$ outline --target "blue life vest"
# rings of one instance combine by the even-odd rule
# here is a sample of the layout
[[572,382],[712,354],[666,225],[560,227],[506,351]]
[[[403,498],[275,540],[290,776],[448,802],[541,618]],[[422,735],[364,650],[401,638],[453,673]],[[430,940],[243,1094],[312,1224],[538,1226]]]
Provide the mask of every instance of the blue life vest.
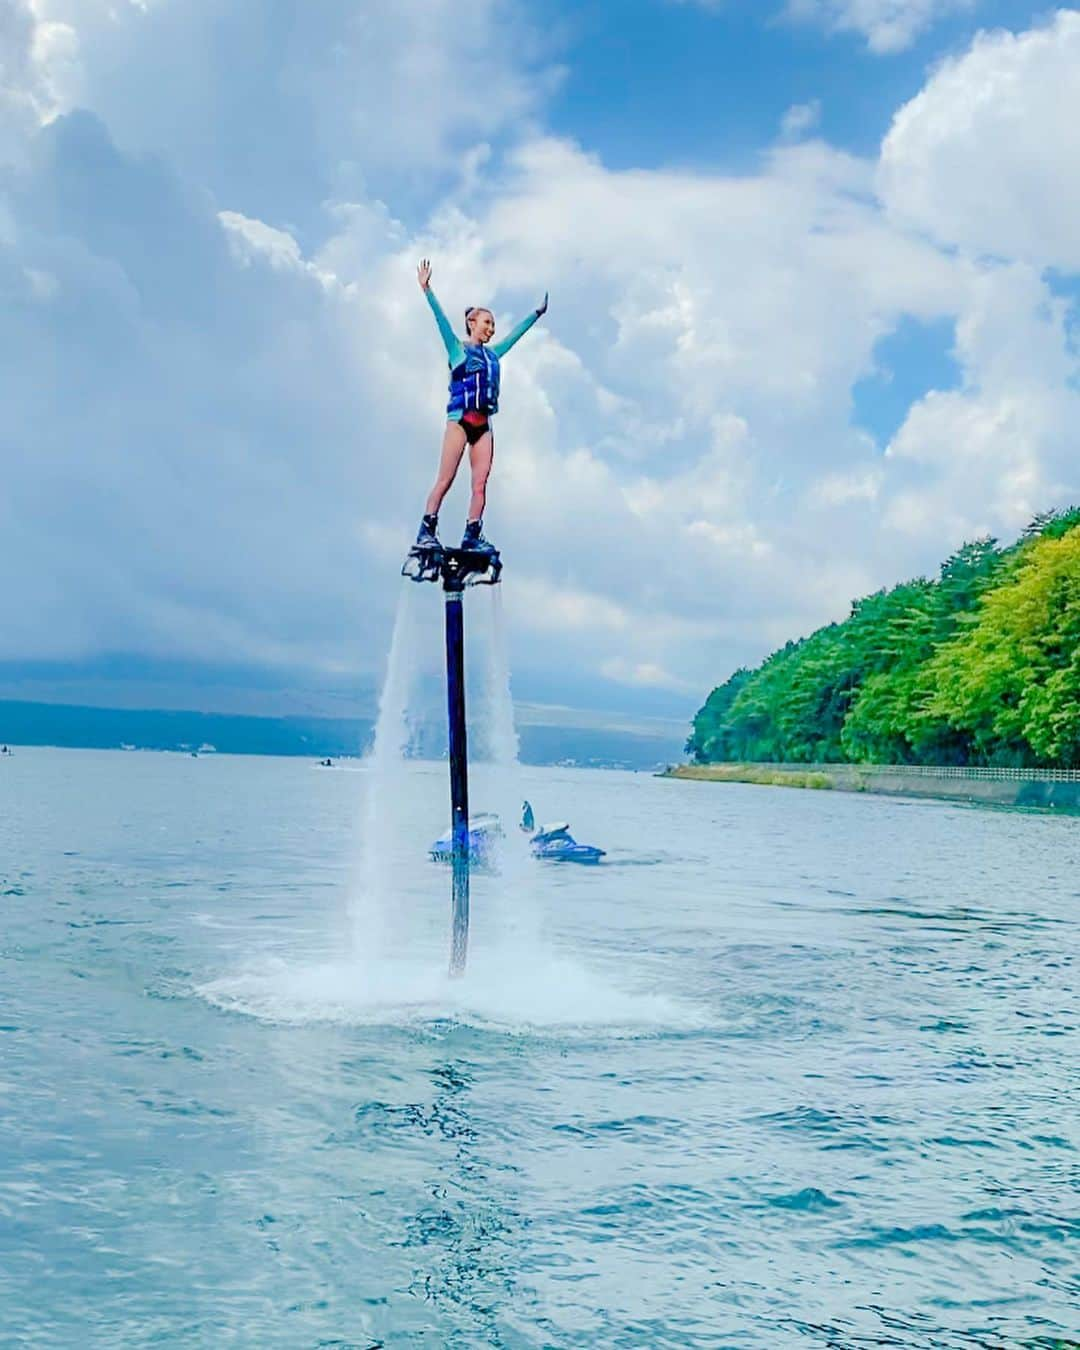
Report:
[[485,344],[463,344],[466,359],[451,369],[447,414],[457,420],[465,411],[477,411],[488,414],[497,413],[500,385],[500,358]]

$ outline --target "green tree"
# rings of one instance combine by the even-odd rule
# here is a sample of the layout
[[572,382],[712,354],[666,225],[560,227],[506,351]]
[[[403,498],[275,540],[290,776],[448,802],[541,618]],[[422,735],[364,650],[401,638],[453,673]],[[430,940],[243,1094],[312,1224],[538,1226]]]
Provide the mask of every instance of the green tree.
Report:
[[1015,545],[1002,549],[992,537],[969,541],[944,561],[935,580],[917,579],[854,601],[849,617],[779,649],[753,670],[741,669],[712,692],[697,716],[686,749],[699,760],[811,761],[845,759],[883,762],[994,763],[1071,762],[1076,758],[1080,673],[1075,612],[1074,548],[1080,535],[1080,507],[1037,516]]
[[686,752],[699,762],[724,761],[735,757],[731,754],[733,729],[729,715],[731,706],[741,689],[751,677],[751,670],[739,667],[724,684],[714,688],[703,706],[694,717],[692,732],[686,744]]
[[1048,529],[1022,549],[1007,583],[986,593],[970,627],[942,647],[929,664],[927,673],[934,690],[927,704],[927,715],[944,718],[951,727],[970,736],[976,755],[987,762],[1029,762],[1073,766],[1080,762],[1080,529],[1073,527],[1064,533]]

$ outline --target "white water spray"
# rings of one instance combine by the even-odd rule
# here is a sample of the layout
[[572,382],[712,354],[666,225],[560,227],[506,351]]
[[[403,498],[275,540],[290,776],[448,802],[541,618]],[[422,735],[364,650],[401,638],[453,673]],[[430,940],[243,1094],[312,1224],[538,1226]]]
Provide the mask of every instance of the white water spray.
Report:
[[[276,953],[199,987],[212,1004],[273,1021],[404,1025],[448,1018],[507,1031],[537,1027],[627,1027],[683,1024],[690,1014],[660,998],[624,991],[551,946],[542,934],[540,898],[546,877],[518,826],[522,788],[500,588],[476,588],[466,599],[466,639],[474,667],[468,711],[474,773],[471,788],[471,811],[497,810],[505,830],[496,873],[474,872],[472,943],[465,979],[449,979],[446,964],[451,922],[449,870],[428,861],[427,846],[449,823],[447,765],[412,758],[432,702],[424,683],[443,689],[442,607],[435,589],[404,584],[401,589],[372,750],[366,764],[366,801],[362,819],[363,861],[351,899],[352,945],[318,964],[288,963]],[[445,726],[445,703],[439,698],[438,725]]]
[[501,587],[493,587],[490,598],[490,631],[487,649],[486,687],[481,730],[484,748],[490,761],[506,771],[516,771],[519,767],[519,739],[516,729],[511,691]]
[[504,957],[512,962],[515,951],[539,941],[536,861],[532,858],[527,837],[519,828],[524,792],[511,687],[502,592],[502,586],[493,588],[473,612],[471,629],[482,664],[470,732],[475,750],[472,797],[478,809],[489,809],[499,813],[505,831],[497,852],[498,874],[489,884],[486,878],[477,877],[478,899],[476,914],[478,942],[483,938],[502,950]]
[[400,592],[386,674],[380,697],[371,762],[376,773],[390,770],[404,762],[411,744],[413,729],[409,721],[409,699],[411,686],[420,668],[421,613],[419,603],[423,598],[415,586],[403,586]]
[[[433,949],[433,956],[447,940],[449,875],[427,861],[428,846],[449,824],[445,763],[438,766],[412,758],[424,731],[432,684],[442,687],[441,611],[428,588],[406,585],[399,600],[368,770],[367,799],[363,818],[362,865],[352,909],[356,956],[365,965]],[[528,898],[535,882],[527,841],[518,828],[523,798],[500,587],[477,587],[467,592],[465,620],[469,670],[467,707],[471,778],[470,813],[495,812],[505,830],[497,851],[497,873],[474,873],[474,929],[477,942],[505,942],[535,910]],[[436,720],[442,740],[445,711],[440,697]]]
[[352,908],[357,956],[368,964],[384,959],[395,944],[395,920],[403,912],[394,899],[404,880],[415,872],[417,821],[410,818],[409,759],[417,728],[410,717],[410,703],[424,670],[425,621],[431,622],[423,603],[426,598],[415,586],[405,585],[401,588],[368,769],[367,790],[362,842],[363,863]]

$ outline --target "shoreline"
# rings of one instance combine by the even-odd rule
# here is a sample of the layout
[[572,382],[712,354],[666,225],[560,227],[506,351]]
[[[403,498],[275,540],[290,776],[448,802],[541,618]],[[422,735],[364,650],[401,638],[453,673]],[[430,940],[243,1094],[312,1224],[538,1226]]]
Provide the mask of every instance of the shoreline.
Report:
[[1065,779],[1051,771],[1025,770],[937,769],[921,766],[838,764],[807,765],[787,764],[721,763],[704,765],[672,765],[656,776],[692,781],[748,784],[814,790],[829,790],[996,805],[1080,810],[1080,780]]

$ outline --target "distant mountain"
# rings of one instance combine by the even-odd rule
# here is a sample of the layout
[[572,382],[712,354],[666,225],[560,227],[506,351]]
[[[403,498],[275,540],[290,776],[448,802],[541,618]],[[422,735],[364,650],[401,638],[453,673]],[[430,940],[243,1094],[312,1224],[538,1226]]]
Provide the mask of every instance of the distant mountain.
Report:
[[374,724],[369,720],[290,717],[257,717],[189,711],[121,709],[0,700],[0,740],[9,744],[40,745],[103,749],[127,746],[160,750],[198,749],[201,745],[212,745],[219,753],[333,756],[361,753],[370,740]]
[[[264,717],[176,710],[122,709],[0,699],[0,743],[103,749],[130,747],[158,750],[196,750],[209,746],[222,753],[325,757],[359,755],[369,750],[375,725],[370,718]],[[535,764],[572,763],[584,766],[649,769],[679,758],[681,738],[666,731],[551,725],[524,725],[520,729],[521,760]],[[413,749],[421,757],[439,758],[445,751],[445,738],[436,728],[424,729]]]

